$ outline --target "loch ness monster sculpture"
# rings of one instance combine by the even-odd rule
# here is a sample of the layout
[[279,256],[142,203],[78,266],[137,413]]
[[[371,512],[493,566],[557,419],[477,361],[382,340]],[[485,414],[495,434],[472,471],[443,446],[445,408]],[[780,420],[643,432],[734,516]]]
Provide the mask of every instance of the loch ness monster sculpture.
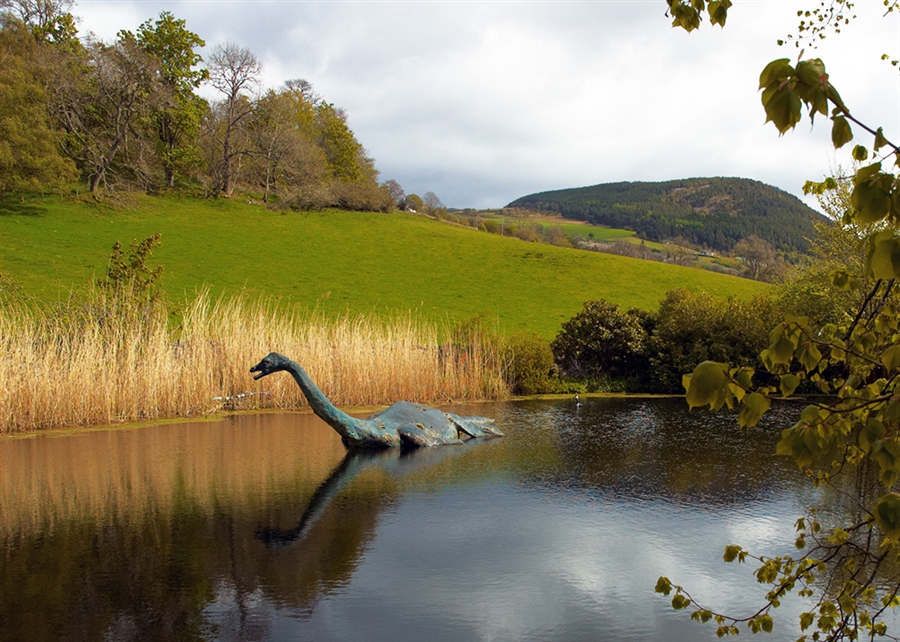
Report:
[[255,380],[280,371],[286,371],[292,375],[315,413],[341,435],[342,441],[347,448],[412,448],[463,443],[464,438],[500,437],[504,434],[493,425],[494,419],[482,417],[462,417],[417,403],[401,401],[365,419],[354,418],[335,407],[298,363],[280,354],[272,352],[250,369],[250,373],[256,373]]

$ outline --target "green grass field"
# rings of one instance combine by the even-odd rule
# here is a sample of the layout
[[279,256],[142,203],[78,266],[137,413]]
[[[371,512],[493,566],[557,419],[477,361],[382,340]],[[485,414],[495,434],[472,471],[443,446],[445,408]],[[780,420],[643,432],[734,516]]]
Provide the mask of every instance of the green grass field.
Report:
[[565,232],[569,236],[579,236],[599,241],[613,239],[633,237],[636,232],[629,230],[605,227],[586,224],[570,223],[569,222],[558,224]]
[[24,292],[43,300],[56,300],[104,275],[111,248],[116,239],[126,246],[160,231],[163,245],[154,252],[150,264],[164,264],[163,286],[174,301],[207,286],[213,295],[245,289],[327,313],[412,310],[429,318],[463,320],[482,313],[498,317],[501,331],[532,330],[548,338],[589,299],[605,298],[622,306],[654,309],[667,291],[680,286],[721,296],[749,297],[766,289],[767,285],[695,269],[519,241],[404,213],[382,214],[335,211],[281,214],[245,202],[188,198],[129,196],[129,205],[112,206],[48,199],[44,202],[0,203],[0,272],[7,273]]

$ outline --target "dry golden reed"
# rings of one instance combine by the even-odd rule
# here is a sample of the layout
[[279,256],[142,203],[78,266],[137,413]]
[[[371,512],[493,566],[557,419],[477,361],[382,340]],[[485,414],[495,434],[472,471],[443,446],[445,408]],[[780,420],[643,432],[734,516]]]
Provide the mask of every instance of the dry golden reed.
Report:
[[254,382],[248,369],[270,351],[280,352],[299,362],[337,406],[376,406],[402,399],[432,403],[499,398],[507,392],[496,347],[489,339],[470,332],[463,343],[440,340],[453,332],[406,314],[385,319],[370,315],[349,315],[331,320],[315,313],[287,312],[275,304],[238,295],[211,300],[205,292],[186,302],[178,328],[171,327],[164,307],[150,303],[121,305],[96,292],[99,303],[66,306],[62,312],[38,312],[28,306],[0,302],[0,433],[7,433],[210,414],[224,409],[297,408],[307,404],[291,377],[275,375]]

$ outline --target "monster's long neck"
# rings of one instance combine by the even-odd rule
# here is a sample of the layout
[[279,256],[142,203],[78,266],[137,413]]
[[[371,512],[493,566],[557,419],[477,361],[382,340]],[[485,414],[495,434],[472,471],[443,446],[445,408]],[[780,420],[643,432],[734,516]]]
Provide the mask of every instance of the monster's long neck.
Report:
[[288,370],[302,390],[315,414],[331,426],[346,440],[357,442],[360,438],[361,429],[363,429],[363,422],[352,417],[335,407],[320,389],[316,385],[302,367],[292,360],[288,360]]

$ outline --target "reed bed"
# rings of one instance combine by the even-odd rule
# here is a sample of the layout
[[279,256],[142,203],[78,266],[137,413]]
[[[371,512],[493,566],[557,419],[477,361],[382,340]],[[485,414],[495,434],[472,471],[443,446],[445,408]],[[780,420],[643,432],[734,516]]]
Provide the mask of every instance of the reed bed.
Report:
[[402,399],[432,403],[499,398],[508,392],[497,342],[474,331],[461,334],[406,313],[385,318],[372,315],[348,315],[334,320],[315,313],[286,311],[275,303],[240,294],[213,300],[204,291],[183,304],[178,325],[170,324],[166,307],[147,300],[96,290],[86,302],[68,304],[50,311],[14,302],[0,302],[0,433],[9,433],[203,415],[227,409],[300,408],[308,405],[291,377],[277,374],[254,382],[248,368],[272,350],[297,360],[337,406],[378,406]]

